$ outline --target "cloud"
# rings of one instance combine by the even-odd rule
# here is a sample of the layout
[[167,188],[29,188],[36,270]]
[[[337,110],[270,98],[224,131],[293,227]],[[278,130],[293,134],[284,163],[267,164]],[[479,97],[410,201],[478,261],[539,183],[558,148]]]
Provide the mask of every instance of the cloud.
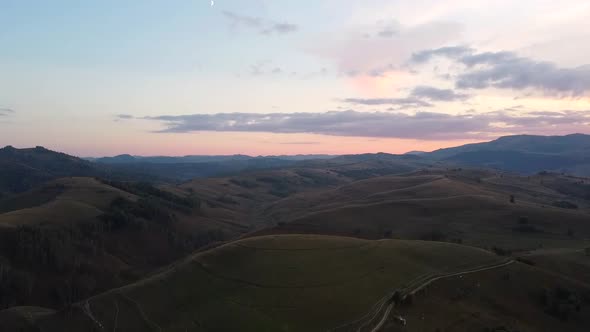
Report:
[[270,20],[263,19],[259,17],[254,17],[242,15],[229,11],[223,11],[223,15],[229,20],[231,29],[235,29],[246,28],[254,30],[261,34],[269,35],[274,33],[279,34],[286,34],[294,32],[298,30],[298,26],[294,24],[281,22],[277,22]]
[[117,120],[118,119],[123,120],[134,119],[135,117],[131,115],[127,114],[119,114],[115,116]]
[[341,100],[347,103],[361,105],[369,106],[386,105],[390,105],[405,108],[432,107],[435,106],[432,104],[417,98],[411,97],[406,98],[348,98]]
[[455,78],[455,84],[457,88],[466,89],[480,89],[493,88],[519,90],[530,90],[542,93],[543,95],[562,98],[590,96],[590,65],[579,66],[572,68],[562,68],[551,62],[539,61],[525,57],[521,57],[512,52],[486,52],[478,53],[474,49],[462,46],[455,46],[422,51],[412,55],[411,62],[416,63],[425,63],[436,57],[445,57],[463,65],[463,69]]
[[432,101],[459,101],[468,99],[471,95],[456,92],[450,89],[440,89],[435,87],[427,86],[417,86],[411,91],[410,95],[415,98],[419,98],[426,99]]
[[[318,40],[305,49],[314,55],[334,62],[339,73],[349,76],[379,76],[399,68],[415,51],[436,47],[458,40],[461,36],[463,25],[453,22],[437,22],[408,26],[393,22],[377,23],[369,27],[362,25],[354,26],[344,30],[332,31],[318,36]],[[366,33],[368,29],[370,34]]]
[[174,133],[182,133],[204,131],[235,132],[303,133],[308,133],[338,136],[347,136],[385,138],[404,138],[429,140],[452,139],[484,139],[501,135],[526,133],[537,134],[565,134],[573,132],[588,132],[590,128],[590,116],[585,111],[565,111],[549,114],[527,114],[516,116],[509,112],[499,111],[480,114],[462,114],[454,115],[431,112],[419,112],[412,114],[385,112],[361,112],[350,110],[319,113],[273,113],[269,114],[243,113],[196,114],[172,116],[168,115],[143,118],[148,120],[161,122],[165,128],[159,132]]
[[472,49],[467,47],[461,46],[454,46],[450,47],[444,47],[435,49],[427,50],[423,50],[419,52],[413,53],[411,57],[411,61],[415,63],[424,63],[429,61],[433,58],[439,56],[451,58],[455,59],[465,54],[472,53],[473,51]]
[[441,89],[429,86],[418,86],[411,90],[411,91],[407,97],[403,98],[347,98],[342,100],[343,102],[352,104],[370,106],[389,105],[398,107],[389,110],[398,110],[412,108],[416,108],[435,107],[431,102],[436,101],[450,102],[453,101],[461,101],[470,98],[470,95],[457,92],[450,89]]
[[286,23],[275,23],[271,25],[271,27],[263,31],[263,33],[269,34],[275,32],[281,34],[285,34],[297,31],[298,30],[298,26],[294,24]]
[[0,108],[0,116],[6,116],[15,112],[13,109],[7,108]]

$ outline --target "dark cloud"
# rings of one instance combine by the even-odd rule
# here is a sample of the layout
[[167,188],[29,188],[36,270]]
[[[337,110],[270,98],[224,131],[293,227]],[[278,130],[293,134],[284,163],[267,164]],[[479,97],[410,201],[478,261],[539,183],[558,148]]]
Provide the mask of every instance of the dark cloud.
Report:
[[531,90],[540,92],[545,95],[556,97],[575,97],[590,96],[590,65],[581,66],[572,68],[560,68],[555,63],[534,60],[526,57],[521,57],[511,52],[488,52],[478,53],[473,49],[461,46],[428,50],[413,54],[410,62],[417,63],[424,63],[437,56],[450,59],[465,66],[465,70],[457,75],[455,79],[455,86],[462,89],[477,89],[494,88],[520,90]]
[[473,49],[467,47],[461,46],[453,46],[451,47],[444,47],[436,49],[429,50],[425,50],[412,54],[411,61],[415,63],[423,63],[427,62],[433,58],[439,56],[451,58],[457,58],[465,54],[473,53]]
[[288,23],[274,23],[268,28],[263,31],[263,33],[268,34],[275,32],[281,34],[285,34],[297,31],[298,28],[297,25]]
[[403,98],[346,98],[341,101],[352,104],[370,106],[386,105],[397,106],[388,110],[398,110],[412,108],[418,108],[435,107],[431,102],[436,101],[443,101],[447,102],[452,101],[459,101],[468,99],[470,96],[462,93],[456,92],[450,89],[441,89],[429,86],[416,86],[407,97]]
[[408,107],[418,108],[421,107],[433,107],[434,105],[430,103],[414,97],[409,97],[405,98],[349,98],[343,99],[344,102],[352,104],[371,106],[384,105],[389,105],[407,108]]
[[420,112],[413,114],[386,112],[361,112],[350,110],[348,111],[333,111],[322,113],[273,113],[269,114],[243,113],[196,114],[188,115],[147,117],[143,119],[162,122],[165,127],[161,132],[179,133],[206,131],[291,133],[309,133],[338,136],[374,137],[425,139],[454,139],[487,138],[501,135],[527,133],[536,134],[564,134],[574,132],[589,132],[590,115],[583,111],[564,111],[541,115],[526,114],[515,116],[509,112],[499,111],[480,114],[464,114],[454,115],[430,112]]
[[229,11],[223,11],[223,15],[229,20],[231,29],[235,29],[246,28],[255,30],[262,34],[270,35],[271,34],[286,34],[294,32],[298,30],[298,26],[294,24],[281,22],[275,22],[270,20],[266,20],[259,17],[254,17],[242,15]]
[[399,32],[399,31],[391,27],[388,27],[381,30],[377,33],[378,36],[384,38],[391,38],[398,34]]
[[0,116],[6,116],[10,114],[14,113],[14,110],[9,108],[0,108]]
[[456,92],[450,89],[441,89],[429,86],[417,86],[411,91],[410,95],[415,98],[425,99],[432,101],[458,101],[469,99],[470,95]]
[[129,119],[134,119],[135,117],[131,115],[127,114],[119,114],[115,116],[118,119],[124,120]]

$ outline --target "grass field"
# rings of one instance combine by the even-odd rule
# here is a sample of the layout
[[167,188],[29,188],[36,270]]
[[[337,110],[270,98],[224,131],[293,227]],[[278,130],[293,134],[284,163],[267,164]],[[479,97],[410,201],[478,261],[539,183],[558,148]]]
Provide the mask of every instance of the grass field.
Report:
[[[278,225],[272,230],[266,230],[261,233],[307,233],[343,235],[374,239],[389,237],[409,239],[459,240],[466,244],[486,248],[499,247],[514,251],[535,249],[541,247],[578,247],[590,244],[590,224],[588,220],[588,209],[575,197],[564,194],[542,185],[534,178],[497,175],[491,172],[463,170],[451,172],[443,175],[433,172],[418,175],[390,176],[358,181],[333,189],[317,192],[297,194],[272,204],[265,210],[265,216]],[[559,208],[552,205],[555,201],[571,201],[579,205],[578,209]],[[514,202],[509,202],[512,194],[515,198]]]
[[400,288],[416,278],[429,274],[445,273],[498,262],[497,257],[483,250],[447,243],[397,240],[372,241],[348,238],[311,235],[280,235],[245,239],[196,255],[165,272],[132,285],[91,298],[88,302],[89,315],[78,309],[73,316],[57,315],[40,323],[46,331],[66,325],[72,330],[86,331],[100,324],[107,330],[130,331],[144,330],[171,331],[323,331],[353,320],[363,315],[380,299],[396,288]]
[[20,225],[43,224],[50,224],[81,221],[93,219],[102,214],[103,210],[107,209],[115,197],[124,197],[131,200],[136,200],[135,196],[99,182],[92,178],[77,177],[79,178],[65,178],[52,181],[46,184],[41,188],[20,194],[9,200],[12,210],[0,214],[0,227],[15,227]]
[[[518,263],[500,268],[437,281],[430,286],[425,293],[415,297],[413,306],[398,308],[392,316],[401,314],[407,321],[407,325],[403,328],[391,320],[381,332],[422,332],[426,331],[457,332],[553,332],[557,331],[578,332],[587,332],[590,325],[590,289],[581,284],[525,264]],[[547,312],[547,305],[540,299],[543,292],[558,288],[566,290],[581,302],[579,309],[567,305],[565,300],[558,306],[568,308],[567,318],[554,315]]]

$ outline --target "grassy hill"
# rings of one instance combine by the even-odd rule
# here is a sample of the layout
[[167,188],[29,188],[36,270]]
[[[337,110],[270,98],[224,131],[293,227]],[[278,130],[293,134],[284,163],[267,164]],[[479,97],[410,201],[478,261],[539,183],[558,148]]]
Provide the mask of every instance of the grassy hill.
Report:
[[138,330],[179,331],[189,330],[197,331],[322,331],[339,326],[363,316],[384,296],[422,276],[461,270],[497,263],[498,257],[485,251],[453,244],[417,241],[390,240],[372,241],[348,238],[305,235],[284,235],[244,239],[193,256],[175,265],[168,270],[137,283],[93,297],[77,305],[70,311],[42,317],[35,323],[46,331],[62,330],[89,331],[100,326],[105,330],[134,331]]
[[437,281],[428,287],[426,291],[415,297],[413,306],[401,307],[396,310],[396,315],[402,315],[407,321],[407,326],[402,328],[394,320],[392,315],[381,331],[386,332],[402,332],[442,331],[465,332],[483,331],[500,332],[550,332],[559,331],[586,332],[590,324],[590,288],[576,280],[569,279],[527,264],[516,263],[502,268],[464,275]]
[[585,176],[590,175],[590,135],[574,134],[563,136],[542,136],[526,135],[506,136],[493,141],[481,143],[469,144],[457,147],[441,149],[420,156],[466,165],[484,167],[490,167],[528,174],[535,173],[546,170],[551,171],[556,171]]
[[72,156],[63,153],[52,151],[40,146],[33,148],[16,149],[10,145],[0,149],[0,197],[22,192],[32,189],[48,181],[64,177],[98,177],[117,180],[136,181],[159,181],[163,179],[155,174],[138,170],[127,170],[123,168],[118,168],[110,165],[94,163]]
[[194,194],[181,191],[174,193],[144,183],[105,181],[81,177],[77,178],[63,178],[51,181],[30,191],[8,197],[0,201],[0,307],[19,305],[38,305],[55,308],[60,308],[77,300],[111,288],[135,281],[146,274],[204,246],[235,237],[244,232],[244,226],[227,223],[207,215],[206,211],[201,210],[199,198]]
[[497,247],[512,250],[536,248],[540,246],[558,247],[584,246],[590,237],[589,204],[584,195],[586,184],[577,179],[559,175],[546,174],[528,178],[474,169],[456,169],[443,172],[426,170],[409,175],[380,177],[350,183],[336,188],[310,193],[297,194],[272,204],[265,209],[264,216],[277,226],[272,230],[266,230],[261,232],[335,234],[376,239],[385,237],[457,241],[486,248]]

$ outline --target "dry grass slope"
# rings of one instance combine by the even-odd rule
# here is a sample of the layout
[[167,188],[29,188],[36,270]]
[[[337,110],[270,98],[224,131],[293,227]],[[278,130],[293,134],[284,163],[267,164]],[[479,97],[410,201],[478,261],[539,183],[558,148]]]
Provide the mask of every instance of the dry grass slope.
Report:
[[[91,315],[107,330],[116,330],[195,331],[323,331],[362,316],[385,295],[421,276],[454,271],[485,265],[500,261],[497,257],[483,250],[447,243],[395,240],[372,241],[348,238],[310,235],[281,235],[245,239],[196,255],[165,272],[135,284],[88,299]],[[41,323],[48,332],[67,326],[70,330],[89,331],[98,324],[81,310],[76,310],[73,316],[55,315]]]

